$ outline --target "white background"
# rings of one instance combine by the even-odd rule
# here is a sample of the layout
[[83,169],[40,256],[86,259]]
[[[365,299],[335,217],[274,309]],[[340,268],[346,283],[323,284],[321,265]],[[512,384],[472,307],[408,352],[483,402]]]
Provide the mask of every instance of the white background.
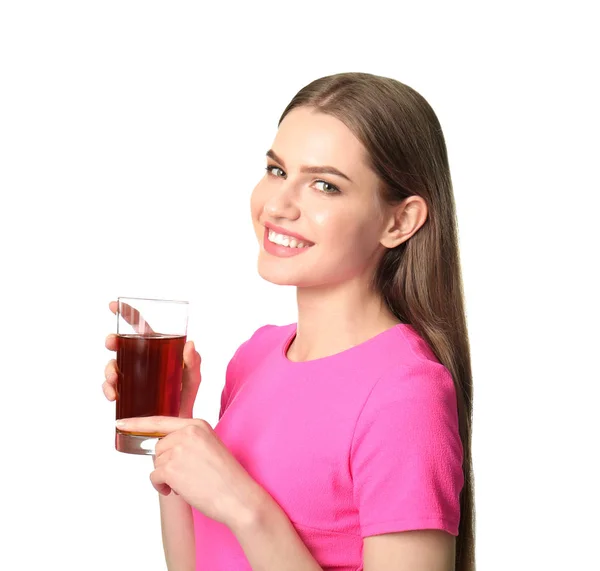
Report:
[[269,285],[256,275],[257,246],[249,218],[249,194],[261,176],[280,113],[298,90],[316,77],[344,71],[364,71],[393,77],[417,89],[435,109],[445,132],[456,196],[475,385],[474,442],[479,570],[590,569],[598,565],[597,417],[598,376],[598,146],[597,31],[588,3],[471,3],[316,3],[256,2],[224,4],[192,2],[118,1],[2,2],[0,12],[0,210],[2,322],[1,463],[1,569],[164,570],[157,496],[149,481],[151,459],[114,452],[114,407],[102,395],[105,335],[116,327],[107,302],[121,295],[185,298],[193,302],[189,333],[203,356],[203,379],[194,414],[215,423],[226,364],[238,345],[263,323],[285,324],[296,320],[294,289]]

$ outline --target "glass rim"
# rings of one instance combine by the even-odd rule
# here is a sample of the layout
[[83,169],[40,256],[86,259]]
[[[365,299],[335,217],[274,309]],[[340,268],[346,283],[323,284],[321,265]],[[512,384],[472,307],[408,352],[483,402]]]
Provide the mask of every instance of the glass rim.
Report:
[[166,299],[154,298],[132,297],[119,296],[117,299],[118,304],[122,300],[131,300],[142,301],[161,302],[170,303],[183,304],[188,304],[189,306],[189,301],[180,300]]

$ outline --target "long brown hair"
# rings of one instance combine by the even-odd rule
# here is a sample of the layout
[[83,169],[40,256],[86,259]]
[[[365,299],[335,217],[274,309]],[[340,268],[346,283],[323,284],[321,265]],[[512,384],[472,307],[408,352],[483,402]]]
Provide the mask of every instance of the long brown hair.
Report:
[[372,284],[398,319],[411,325],[429,344],[437,358],[450,371],[456,388],[460,436],[464,453],[463,469],[465,481],[460,498],[460,521],[456,549],[456,571],[475,571],[474,489],[471,450],[472,396],[472,379],[469,342],[464,305],[455,204],[445,141],[438,119],[428,102],[415,90],[395,80],[366,73],[343,73],[317,79],[299,91],[283,112],[279,124],[294,107],[307,106],[335,117],[344,123],[366,148],[371,167],[380,178],[382,199],[391,204],[398,203],[412,195],[418,195],[426,201],[428,208],[428,219],[412,237],[399,246],[385,253],[375,273]]

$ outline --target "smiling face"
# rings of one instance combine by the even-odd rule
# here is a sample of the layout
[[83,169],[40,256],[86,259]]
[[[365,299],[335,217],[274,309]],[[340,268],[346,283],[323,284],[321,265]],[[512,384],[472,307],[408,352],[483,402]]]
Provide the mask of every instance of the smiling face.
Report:
[[[366,149],[347,127],[336,118],[307,107],[299,107],[291,111],[282,121],[267,158],[266,172],[253,191],[251,201],[252,220],[260,246],[258,270],[262,278],[277,284],[304,287],[328,286],[363,277],[368,281],[385,249],[381,242],[387,221],[386,210],[379,197],[377,176],[367,165]],[[269,234],[280,246],[268,240]]]

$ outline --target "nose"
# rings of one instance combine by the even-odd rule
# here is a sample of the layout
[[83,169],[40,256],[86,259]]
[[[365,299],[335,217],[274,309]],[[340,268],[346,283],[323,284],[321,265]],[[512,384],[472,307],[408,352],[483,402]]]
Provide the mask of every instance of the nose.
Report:
[[273,218],[283,218],[293,220],[299,218],[300,212],[294,190],[290,184],[280,184],[273,191],[265,203],[264,210],[267,215]]

